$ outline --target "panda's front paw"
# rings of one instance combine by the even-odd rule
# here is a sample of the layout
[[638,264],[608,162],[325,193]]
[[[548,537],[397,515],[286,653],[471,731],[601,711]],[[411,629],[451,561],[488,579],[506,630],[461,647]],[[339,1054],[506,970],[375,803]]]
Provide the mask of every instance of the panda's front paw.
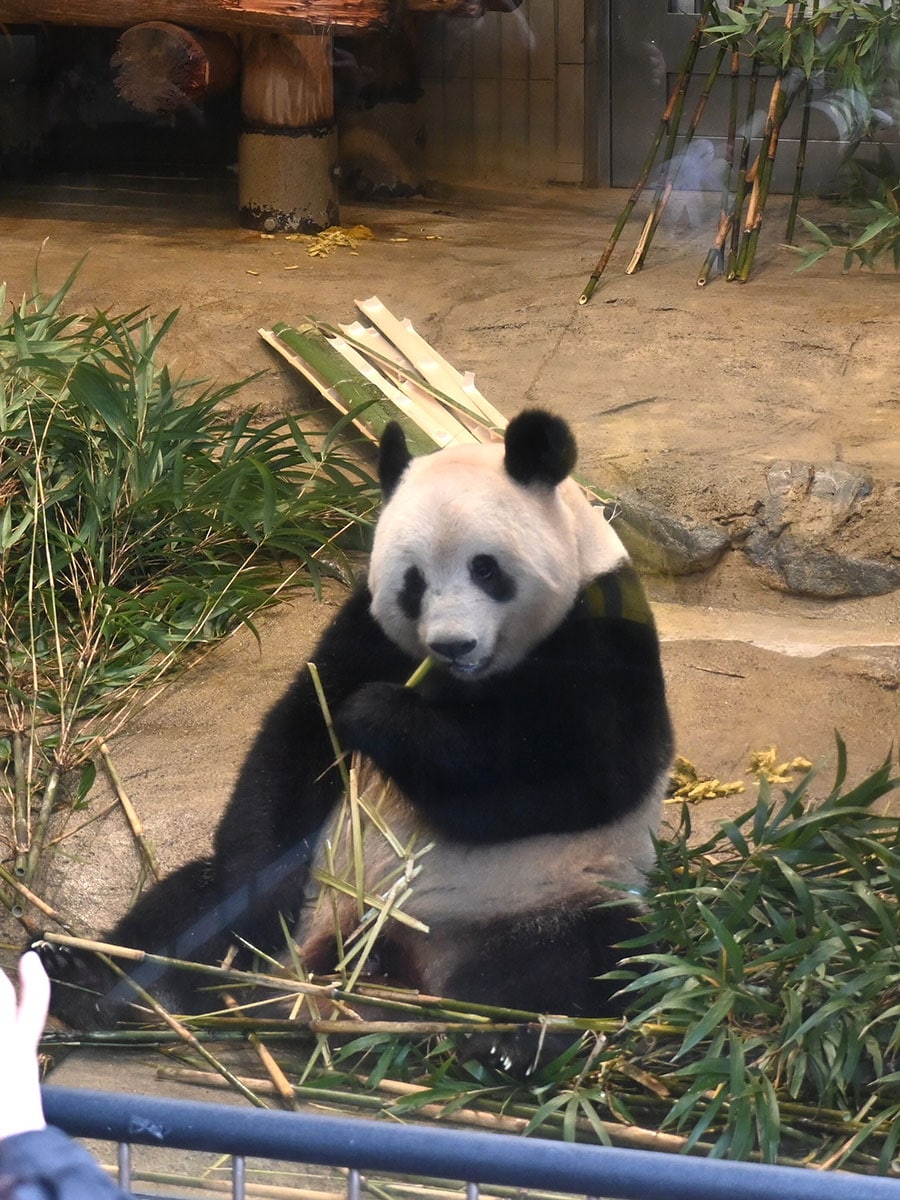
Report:
[[409,734],[413,711],[420,702],[416,695],[402,686],[383,682],[372,682],[364,685],[351,694],[338,709],[334,719],[335,730],[339,743],[344,750],[355,750],[363,753],[384,769],[389,769],[397,748]]

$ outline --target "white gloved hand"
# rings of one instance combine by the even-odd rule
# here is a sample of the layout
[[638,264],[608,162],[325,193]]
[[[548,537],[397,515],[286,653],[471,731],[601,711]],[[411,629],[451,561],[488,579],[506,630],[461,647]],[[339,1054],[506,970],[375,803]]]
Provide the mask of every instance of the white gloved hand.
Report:
[[18,963],[19,986],[18,1000],[11,981],[0,970],[0,1139],[22,1132],[44,1129],[45,1125],[40,1093],[37,1048],[46,1020],[50,994],[50,983],[39,957],[33,952],[27,952]]

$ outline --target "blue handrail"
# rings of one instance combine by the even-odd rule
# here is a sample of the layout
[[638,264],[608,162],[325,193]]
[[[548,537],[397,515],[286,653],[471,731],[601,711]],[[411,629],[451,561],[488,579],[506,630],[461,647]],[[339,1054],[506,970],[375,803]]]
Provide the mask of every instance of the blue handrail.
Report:
[[314,1114],[251,1110],[216,1104],[47,1086],[42,1090],[47,1120],[75,1136],[357,1169],[405,1175],[421,1175],[481,1184],[500,1184],[616,1200],[900,1200],[900,1180],[846,1173],[726,1161],[648,1151],[586,1145]]

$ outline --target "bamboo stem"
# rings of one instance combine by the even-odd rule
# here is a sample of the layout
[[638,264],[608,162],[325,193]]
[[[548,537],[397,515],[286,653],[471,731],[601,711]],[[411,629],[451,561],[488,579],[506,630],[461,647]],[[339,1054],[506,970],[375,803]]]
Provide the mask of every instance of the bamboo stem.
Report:
[[691,143],[704,113],[711,90],[718,75],[727,48],[724,43],[719,48],[698,100],[686,133],[680,154],[676,161],[675,144],[671,146],[672,156],[664,163],[660,180],[649,212],[632,258],[624,273],[631,275],[642,268],[647,252],[664,213],[672,193],[675,189],[684,163],[685,152]]
[[[809,124],[812,111],[812,79],[807,76],[803,92],[803,120],[800,126],[800,139],[797,148],[797,165],[794,169],[793,188],[791,195],[791,207],[787,213],[787,226],[785,230],[785,240],[788,246],[793,246],[793,233],[797,223],[797,213],[800,203],[800,189],[803,185],[803,175],[806,164],[806,147],[809,143]],[[818,0],[812,0],[809,19],[814,23],[818,12]]]
[[57,759],[53,764],[45,785],[38,813],[25,862],[25,867],[22,877],[26,886],[32,882],[37,869],[46,836],[48,826],[55,802],[60,778],[60,767]]
[[341,776],[345,791],[349,789],[350,781],[346,758],[337,738],[329,705],[316,664],[310,660],[307,665],[328,732],[329,738]]
[[802,120],[798,148],[793,188],[786,227],[785,239],[788,245],[793,244],[795,228],[798,211],[807,152],[812,103],[813,89],[811,79],[806,79],[804,87],[804,96]]
[[666,105],[638,179],[618,219],[611,235],[579,299],[579,304],[584,305],[589,302],[608,263],[619,239],[643,191],[651,172],[664,137],[668,134],[667,151],[674,146],[683,107],[684,98],[702,38],[702,30],[712,6],[711,0],[705,0],[704,8],[687,48],[676,85]]
[[[731,51],[730,76],[731,83],[730,90],[729,117],[724,161],[725,169],[723,180],[719,220],[715,238],[698,276],[697,284],[700,288],[707,284],[714,265],[720,274],[725,274],[725,245],[732,227],[733,213],[731,202],[731,187],[734,168],[734,157],[736,141],[740,75],[740,47],[736,42]],[[736,6],[738,10],[743,6],[743,0],[737,0]]]
[[44,936],[46,942],[93,952],[110,959],[116,958],[137,963],[150,963],[206,975],[223,982],[246,984],[257,984],[286,993],[305,992],[327,999],[334,993],[331,985],[318,985],[281,977],[192,962],[85,938],[47,932]]
[[732,210],[730,255],[726,278],[729,282],[734,279],[740,238],[740,227],[750,174],[749,159],[752,141],[752,126],[755,110],[761,64],[759,58],[754,54],[752,61],[744,131],[742,135],[742,143],[737,182]]
[[120,775],[112,760],[106,742],[101,738],[97,745],[110,783],[128,822],[137,845],[140,856],[146,868],[157,882],[161,879],[161,873],[154,852],[144,836],[143,825],[126,791]]
[[[774,168],[774,163],[786,106],[784,86],[785,68],[780,66],[773,83],[762,144],[759,153],[744,228],[744,232],[735,267],[735,278],[741,282],[746,282],[752,268],[763,222],[764,212]],[[797,8],[797,3],[791,3],[787,5],[784,21],[786,29],[790,30],[793,26]]]
[[[508,1116],[501,1112],[483,1112],[468,1108],[458,1108],[448,1113],[442,1104],[425,1104],[415,1109],[416,1117],[522,1135],[527,1129],[533,1118],[522,1116]],[[684,1152],[688,1138],[656,1131],[638,1126],[602,1121],[602,1125],[614,1144],[636,1148]],[[391,1110],[387,1098],[339,1090],[294,1085],[294,1092],[301,1097],[321,1101],[325,1099],[384,1112]],[[204,1071],[181,1068],[160,1068],[157,1073],[160,1078],[203,1086],[222,1087],[222,1082]],[[267,1080],[241,1077],[244,1084],[263,1094],[271,1094],[274,1086]],[[394,1094],[411,1095],[431,1090],[425,1086],[401,1084]],[[595,1141],[597,1135],[589,1121],[580,1120],[575,1123],[578,1131]],[[378,1085],[380,1090],[390,1093],[392,1082],[381,1080]]]
[[[276,1091],[280,1098],[292,1109],[297,1108],[296,1099],[292,1087],[282,1069],[257,1033],[250,1030],[247,1035],[247,1040],[254,1050]],[[226,1006],[237,1013],[242,1013],[241,1007],[232,995],[227,993],[222,997]]]

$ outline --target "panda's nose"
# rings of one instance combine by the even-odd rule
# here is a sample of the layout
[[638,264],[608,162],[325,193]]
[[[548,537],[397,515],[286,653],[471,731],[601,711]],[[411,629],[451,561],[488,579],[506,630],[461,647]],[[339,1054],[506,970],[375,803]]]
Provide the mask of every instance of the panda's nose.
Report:
[[468,640],[447,640],[433,641],[429,643],[429,650],[438,657],[452,663],[464,658],[474,650],[477,644],[476,638]]

